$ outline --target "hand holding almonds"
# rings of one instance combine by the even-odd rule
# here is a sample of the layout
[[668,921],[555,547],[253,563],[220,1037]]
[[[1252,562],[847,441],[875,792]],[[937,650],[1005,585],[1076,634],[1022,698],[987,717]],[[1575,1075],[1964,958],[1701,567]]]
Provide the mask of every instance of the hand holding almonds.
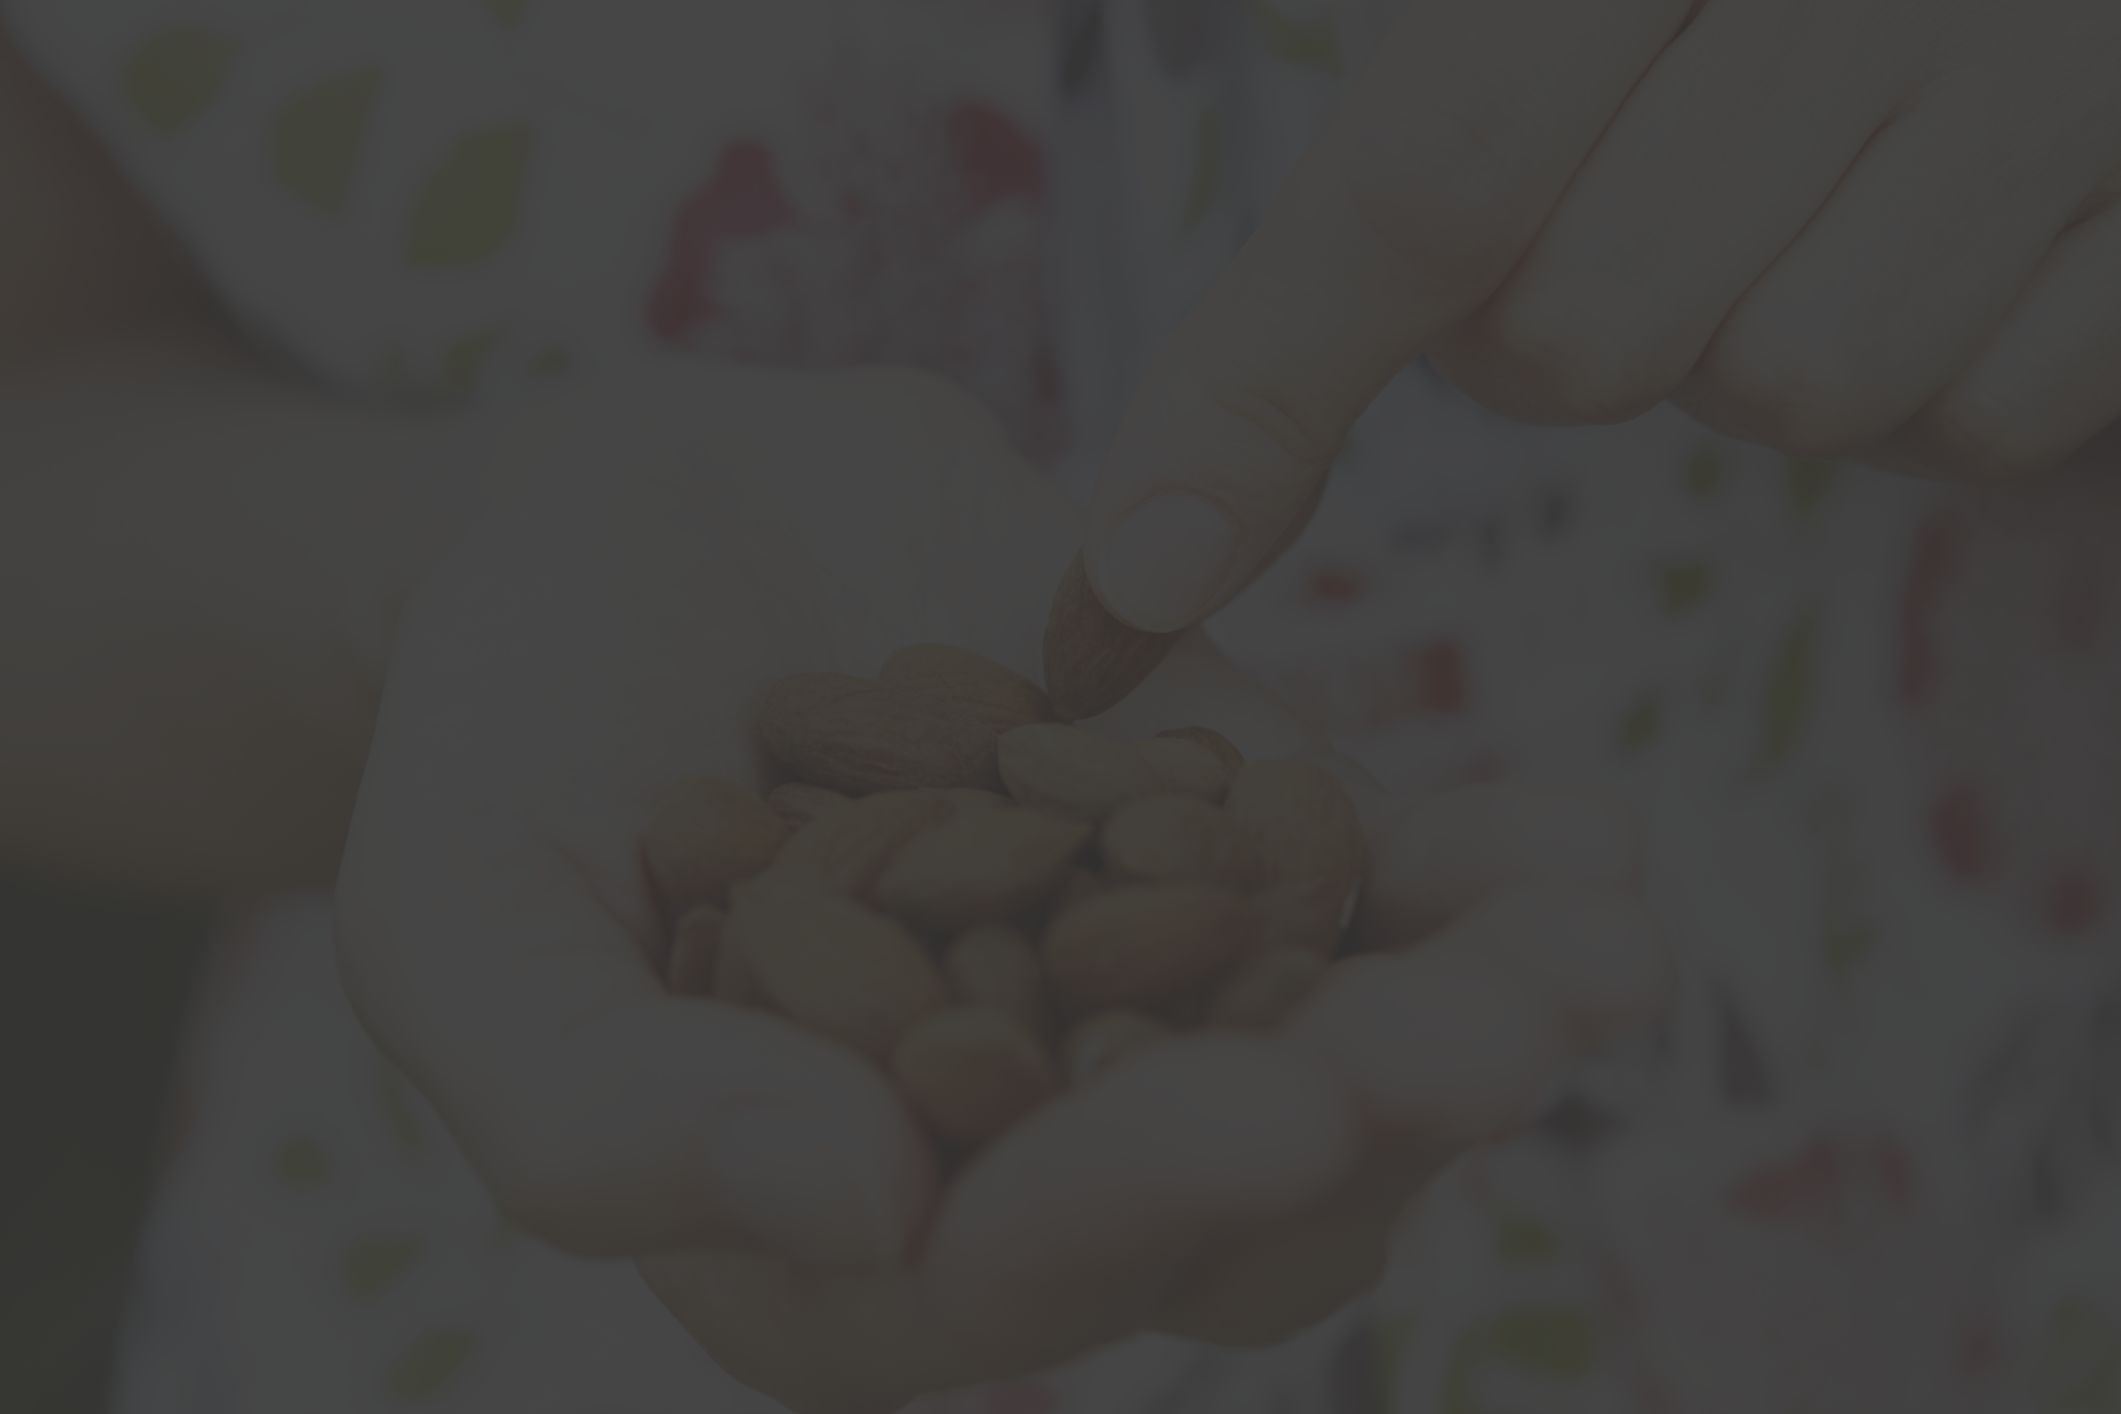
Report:
[[674,992],[761,1009],[860,1051],[885,1069],[940,1142],[966,1152],[992,1140],[1060,1092],[1191,1026],[1269,1028],[1286,1016],[1326,971],[1367,859],[1355,810],[1333,775],[1303,762],[1248,763],[1232,743],[1202,727],[1131,743],[1055,720],[1046,693],[1011,670],[960,649],[922,646],[896,654],[877,679],[809,673],[782,680],[763,697],[757,742],[782,779],[768,797],[712,779],[680,782],[653,813],[642,855],[672,933],[666,980]]

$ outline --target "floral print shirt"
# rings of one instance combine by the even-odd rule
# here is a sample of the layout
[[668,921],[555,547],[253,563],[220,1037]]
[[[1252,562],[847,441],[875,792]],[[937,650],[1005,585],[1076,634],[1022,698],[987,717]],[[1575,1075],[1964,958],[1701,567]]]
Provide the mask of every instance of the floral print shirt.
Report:
[[[1400,1262],[1372,1302],[1281,1350],[1236,1357],[1145,1340],[1039,1379],[934,1401],[937,1410],[1750,1411],[2121,1411],[2121,917],[2121,582],[2108,549],[2121,495],[2096,469],[2037,492],[1952,493],[1720,442],[1668,412],[1597,433],[1510,427],[1415,367],[1359,426],[1318,520],[1285,562],[1216,625],[1227,647],[1401,789],[1509,775],[1595,784],[1631,795],[1652,825],[1653,886],[1687,947],[1687,987],[1671,1027],[1562,1096],[1536,1133],[1455,1170],[1409,1218]],[[1393,5],[1378,0],[827,0],[725,8],[676,0],[398,0],[359,6],[276,0],[0,0],[22,43],[76,102],[263,343],[346,396],[439,405],[512,398],[636,358],[732,359],[812,368],[892,360],[940,369],[979,393],[1030,451],[1081,490],[1143,358],[1237,247]],[[502,1225],[417,1098],[368,1046],[337,991],[323,909],[300,899],[234,921],[195,1020],[162,1196],[142,1257],[119,1406],[127,1414],[514,1408],[565,1414],[688,1408],[769,1408],[718,1375],[625,1272],[561,1259]]]

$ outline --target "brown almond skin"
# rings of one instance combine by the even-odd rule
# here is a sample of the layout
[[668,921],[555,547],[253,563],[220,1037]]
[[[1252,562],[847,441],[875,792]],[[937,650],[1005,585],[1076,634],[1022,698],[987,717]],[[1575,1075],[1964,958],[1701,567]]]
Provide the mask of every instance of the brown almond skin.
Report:
[[1167,730],[1158,734],[1160,739],[1171,739],[1191,741],[1208,749],[1232,776],[1247,764],[1245,754],[1228,737],[1210,728],[1199,726],[1191,726]]
[[760,995],[796,1023],[880,1059],[887,1058],[899,1039],[916,1021],[948,1004],[947,987],[925,948],[900,925],[838,894],[765,881],[737,889],[724,943],[741,949]]
[[696,998],[712,997],[716,992],[715,979],[720,963],[721,943],[726,924],[726,911],[713,905],[704,905],[687,913],[676,926],[666,971],[666,984],[671,992],[680,996]]
[[1018,726],[1052,719],[1051,705],[1042,689],[1014,670],[970,650],[944,645],[928,644],[901,649],[886,662],[880,674],[881,682],[913,693],[956,704],[981,718],[999,733]]
[[880,875],[871,895],[877,906],[921,930],[948,935],[977,925],[1024,917],[1047,903],[1065,883],[1093,834],[1088,824],[1018,807],[963,812],[909,840]]
[[1260,875],[1260,862],[1251,840],[1234,819],[1210,804],[1189,796],[1160,796],[1132,802],[1120,808],[1105,823],[1099,842],[1104,867],[1117,878],[1139,882],[1195,880],[1241,889],[1251,888]]
[[890,1069],[903,1095],[936,1135],[955,1144],[978,1145],[997,1137],[1058,1093],[1056,1068],[1041,1042],[1019,1020],[999,1010],[962,1006],[938,1012],[911,1026],[894,1049]]
[[724,780],[693,778],[675,783],[654,801],[642,838],[642,859],[668,919],[674,920],[703,905],[726,906],[732,885],[760,874],[771,864],[790,836],[788,825],[756,792]]
[[859,796],[893,789],[934,788],[998,788],[995,753],[998,732],[979,716],[953,704],[868,679],[841,674],[797,674],[773,684],[762,697],[757,717],[757,735],[761,748],[775,765],[797,781]]
[[1250,950],[1256,934],[1245,897],[1231,890],[1189,883],[1119,887],[1089,899],[1055,918],[1041,943],[1051,984],[1070,1003],[1087,1009],[1145,1007],[1177,998],[1218,978]]
[[1080,728],[1059,724],[1037,724],[1016,729],[1002,737],[998,753],[1000,775],[1013,798],[1026,807],[1098,821],[1131,800],[1169,793],[1171,784],[1150,765],[1135,743],[1117,741]]
[[1149,764],[1167,782],[1167,788],[1176,793],[1192,796],[1211,804],[1220,805],[1227,796],[1233,773],[1208,748],[1195,742],[1161,737],[1140,744],[1138,749]]
[[770,870],[773,877],[809,881],[859,898],[867,895],[898,852],[921,833],[950,819],[957,811],[948,794],[939,790],[885,792],[862,798],[818,817],[791,838]]
[[1044,991],[1044,972],[1035,943],[1021,930],[1005,925],[989,925],[967,931],[952,942],[944,955],[944,973],[958,1004],[985,1007],[1014,1016],[1035,1034],[1045,1035],[1050,1021]]
[[801,783],[788,783],[775,788],[767,798],[767,802],[793,830],[802,828],[829,810],[849,802],[851,798],[843,793]]
[[1251,838],[1260,855],[1267,882],[1332,896],[1338,904],[1361,881],[1367,869],[1368,847],[1361,819],[1340,781],[1323,768],[1302,760],[1249,764],[1234,778],[1225,807]]
[[1052,604],[1043,644],[1043,667],[1046,689],[1055,718],[1067,722],[1097,716],[1118,705],[1155,671],[1182,635],[1145,633],[1124,623],[1109,613],[1092,589],[1082,557],[1078,556],[1064,574]]
[[1054,902],[1056,912],[1064,911],[1087,899],[1106,891],[1110,886],[1110,882],[1094,870],[1079,866],[1071,872]]
[[1072,1029],[1063,1045],[1063,1064],[1071,1083],[1080,1084],[1139,1054],[1174,1034],[1170,1027],[1152,1017],[1129,1011],[1105,1011],[1085,1018]]
[[1324,977],[1329,964],[1315,952],[1289,947],[1268,947],[1254,953],[1216,989],[1206,1009],[1206,1021],[1209,1026],[1261,1031],[1276,1026],[1292,1014]]

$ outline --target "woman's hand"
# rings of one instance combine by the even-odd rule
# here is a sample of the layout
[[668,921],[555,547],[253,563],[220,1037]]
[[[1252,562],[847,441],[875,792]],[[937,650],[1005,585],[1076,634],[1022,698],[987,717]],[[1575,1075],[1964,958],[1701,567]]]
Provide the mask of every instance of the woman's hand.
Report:
[[[413,597],[402,623],[341,883],[344,976],[361,1015],[433,1099],[505,1210],[533,1231],[576,1253],[635,1259],[678,1318],[731,1373],[804,1412],[888,1409],[920,1393],[1042,1368],[1111,1340],[1159,1326],[1246,1341],[1288,1334],[1360,1292],[1379,1266],[1388,1217],[1440,1162],[1528,1117],[1578,1048],[1655,1005],[1661,974],[1622,851],[1603,819],[1491,795],[1422,807],[1386,844],[1363,926],[1371,943],[1427,945],[1347,962],[1281,1038],[1187,1040],[1056,1103],[944,1186],[917,1126],[866,1061],[772,1019],[665,994],[649,962],[659,924],[638,863],[642,823],[658,788],[685,773],[755,776],[749,709],[760,687],[791,670],[869,671],[906,642],[951,641],[1032,670],[1051,588],[1079,545],[1078,520],[967,403],[924,379],[893,373],[821,379],[677,370],[534,417],[493,455],[513,483]],[[1125,710],[1133,729],[1202,722],[1262,754],[1300,754],[1312,744],[1211,651],[1190,639]]]
[[1154,632],[1194,625],[1257,575],[1300,530],[1347,430],[1400,367],[1424,353],[1492,409],[1527,420],[1563,424],[1624,422],[1670,399],[1718,430],[1800,455],[1851,456],[1938,474],[1991,477],[2054,467],[2121,415],[2121,106],[2111,76],[2121,62],[2121,9],[2093,0],[1429,0],[1408,7],[1241,255],[1165,352],[1132,411],[1109,466],[1092,533],[1091,579],[1119,618]]

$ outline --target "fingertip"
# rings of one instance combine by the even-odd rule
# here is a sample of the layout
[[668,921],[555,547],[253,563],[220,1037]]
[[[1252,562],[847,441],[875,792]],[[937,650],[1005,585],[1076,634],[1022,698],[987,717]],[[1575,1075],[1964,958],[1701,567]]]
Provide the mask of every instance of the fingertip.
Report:
[[1238,522],[1224,506],[1197,491],[1181,488],[1158,491],[1115,518],[1094,523],[1086,545],[1085,566],[1092,588],[1109,612],[1127,626],[1146,633],[1167,634],[1190,628],[1216,607],[1235,568],[1242,537]]

